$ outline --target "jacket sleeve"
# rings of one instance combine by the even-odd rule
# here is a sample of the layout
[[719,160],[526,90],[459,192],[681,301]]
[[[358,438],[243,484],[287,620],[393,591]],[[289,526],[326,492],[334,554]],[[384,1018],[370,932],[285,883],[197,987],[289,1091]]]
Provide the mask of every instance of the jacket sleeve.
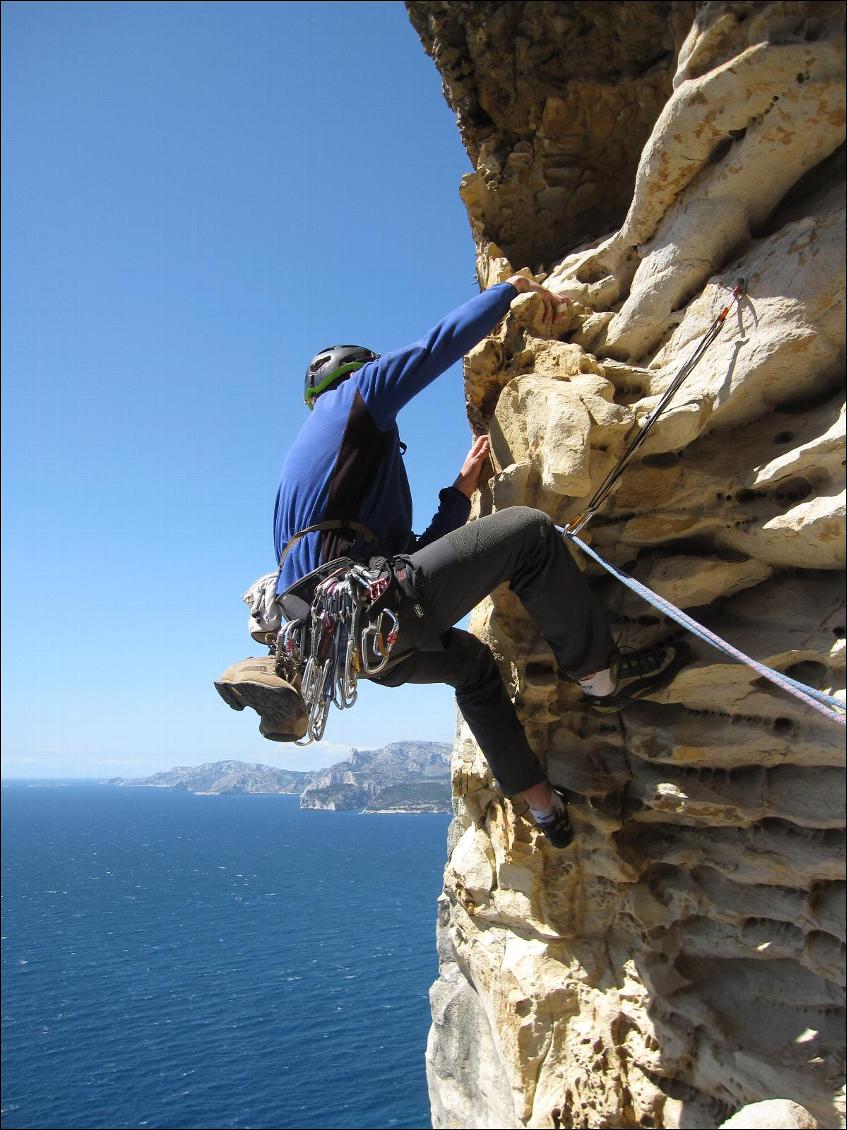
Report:
[[451,486],[441,490],[439,494],[439,507],[430,524],[424,533],[415,539],[413,550],[420,549],[466,523],[470,514],[471,504],[470,499],[455,487]]
[[366,404],[379,429],[384,431],[391,427],[400,409],[486,336],[507,311],[517,292],[511,283],[501,283],[481,293],[445,317],[424,337],[414,344],[387,354],[363,366],[353,377]]

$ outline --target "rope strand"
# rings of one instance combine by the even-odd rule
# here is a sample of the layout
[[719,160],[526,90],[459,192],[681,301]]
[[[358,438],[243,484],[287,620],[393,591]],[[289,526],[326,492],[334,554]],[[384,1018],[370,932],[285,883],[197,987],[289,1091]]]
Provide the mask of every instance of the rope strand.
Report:
[[678,608],[670,602],[601,557],[599,553],[565,527],[556,527],[566,540],[570,540],[583,552],[602,567],[611,575],[656,608],[707,643],[729,655],[754,670],[763,677],[841,726],[847,725],[844,714],[845,704],[835,697],[803,684],[747,655]]
[[608,474],[583,511],[569,524],[568,529],[575,534],[584,528],[604,503],[645,439],[650,430],[684,382],[696,367],[712,343],[716,340],[731,309],[746,294],[746,280],[740,277],[734,286],[730,302],[722,308],[690,356],[684,363],[617,463]]

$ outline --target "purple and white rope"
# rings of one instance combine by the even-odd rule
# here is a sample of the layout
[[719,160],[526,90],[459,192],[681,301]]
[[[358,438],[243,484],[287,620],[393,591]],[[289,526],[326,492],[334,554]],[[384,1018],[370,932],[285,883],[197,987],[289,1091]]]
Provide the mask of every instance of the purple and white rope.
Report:
[[745,654],[665,599],[602,558],[598,553],[573,533],[562,527],[556,526],[561,534],[618,580],[666,615],[706,642],[754,670],[759,674],[836,723],[845,726],[845,704],[838,699],[799,682],[784,674],[773,669]]

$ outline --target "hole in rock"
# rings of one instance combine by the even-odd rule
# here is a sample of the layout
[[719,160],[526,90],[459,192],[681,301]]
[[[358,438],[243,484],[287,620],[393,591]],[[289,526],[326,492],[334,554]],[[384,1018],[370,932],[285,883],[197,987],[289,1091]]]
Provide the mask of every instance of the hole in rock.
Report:
[[643,803],[636,798],[626,797],[622,802],[620,808],[620,819],[626,820],[636,813],[642,811],[644,807]]
[[704,536],[694,536],[675,539],[669,537],[665,542],[665,546],[673,555],[698,556],[716,556],[715,548],[711,538]]
[[743,505],[765,496],[761,493],[747,488],[737,491],[736,500]]
[[774,410],[793,415],[803,414],[821,406],[832,398],[835,390],[831,386],[814,393],[786,400],[774,406]]
[[718,163],[727,153],[731,148],[734,142],[733,137],[727,137],[718,142],[709,155],[706,162],[707,165],[713,165]]
[[810,660],[803,660],[787,668],[784,673],[794,679],[816,689],[821,689],[828,681],[828,669],[825,664]]
[[779,433],[774,437],[773,442],[777,444],[784,444],[790,442],[794,437],[794,433],[788,431],[784,431]]
[[668,467],[676,464],[680,457],[680,453],[674,452],[665,452],[644,456],[642,460],[642,464],[649,467]]
[[587,264],[577,271],[575,278],[578,282],[586,285],[594,283],[598,283],[609,276],[609,271],[601,265],[591,266]]
[[777,500],[792,502],[801,501],[809,497],[813,492],[813,487],[806,479],[798,478],[782,483],[774,496]]
[[839,639],[845,638],[845,625],[841,625],[833,627],[832,632],[835,637]]
[[794,724],[792,720],[788,718],[781,717],[774,720],[772,724],[772,729],[775,734],[786,735],[794,730]]
[[763,238],[776,232],[785,224],[815,212],[815,196],[827,192],[836,179],[843,179],[845,164],[845,147],[843,143],[839,148],[801,176],[789,190],[768,217],[760,223],[751,225],[751,234],[756,238]]

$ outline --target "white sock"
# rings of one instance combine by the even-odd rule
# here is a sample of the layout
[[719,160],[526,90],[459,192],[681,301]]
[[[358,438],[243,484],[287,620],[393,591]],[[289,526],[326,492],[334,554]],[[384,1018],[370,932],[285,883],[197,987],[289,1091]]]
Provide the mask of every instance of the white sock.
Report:
[[587,694],[599,697],[605,697],[613,694],[616,688],[616,681],[610,668],[606,668],[591,675],[585,676],[578,680],[579,685]]
[[555,812],[562,810],[564,806],[561,799],[557,793],[553,792],[551,801],[548,807],[541,809],[537,809],[529,805],[530,811],[536,822],[543,822],[550,819]]

